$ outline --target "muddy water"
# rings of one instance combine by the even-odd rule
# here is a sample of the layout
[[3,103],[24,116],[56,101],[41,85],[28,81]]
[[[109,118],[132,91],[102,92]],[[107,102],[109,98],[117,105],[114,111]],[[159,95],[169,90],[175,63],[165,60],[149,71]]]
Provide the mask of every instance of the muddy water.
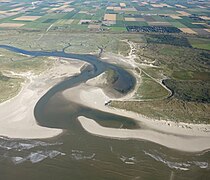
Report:
[[58,137],[46,140],[23,140],[0,138],[0,179],[14,179],[18,180],[27,179],[40,179],[38,180],[55,179],[63,180],[70,179],[151,179],[160,180],[175,179],[179,180],[190,179],[210,179],[210,152],[196,153],[189,153],[172,150],[156,144],[145,141],[127,140],[113,140],[94,136],[84,131],[76,119],[77,115],[83,115],[94,119],[103,126],[112,127],[135,128],[139,128],[133,120],[123,117],[94,110],[71,102],[64,99],[61,93],[64,89],[70,88],[78,84],[98,75],[106,70],[110,68],[115,70],[119,75],[119,80],[112,88],[125,93],[131,89],[135,82],[130,74],[119,67],[102,62],[93,56],[87,55],[82,55],[68,54],[61,52],[32,52],[6,46],[0,46],[17,52],[34,56],[48,56],[67,57],[86,61],[92,65],[92,69],[84,70],[80,75],[64,81],[54,87],[38,101],[34,112],[38,123],[43,126],[52,127],[57,127],[65,129],[65,133]]

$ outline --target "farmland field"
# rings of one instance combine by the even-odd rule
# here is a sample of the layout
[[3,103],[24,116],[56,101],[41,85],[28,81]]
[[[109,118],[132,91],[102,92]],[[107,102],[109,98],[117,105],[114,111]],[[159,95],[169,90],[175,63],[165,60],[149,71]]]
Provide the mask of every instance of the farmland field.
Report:
[[[26,2],[23,0],[18,4],[11,1],[3,3],[0,9],[0,28],[19,28],[25,30],[29,29],[32,30],[47,30],[52,25],[53,25],[49,30],[65,30],[74,32],[78,30],[81,32],[88,32],[93,30],[99,32],[119,32],[117,31],[123,32],[130,31],[130,29],[126,27],[136,26],[136,30],[141,28],[141,32],[156,32],[158,31],[151,31],[152,26],[159,26],[161,29],[171,27],[178,28],[182,31],[178,31],[175,33],[194,35],[208,35],[210,30],[209,24],[210,22],[209,13],[207,9],[208,4],[202,3],[193,3],[189,5],[185,1],[179,4],[176,3],[170,0],[165,3],[157,2],[155,4],[151,2],[145,3],[142,1],[134,1],[130,2],[122,1],[108,2],[104,0],[86,2],[83,0],[79,1],[50,3],[46,1],[42,2],[33,3],[30,0]],[[77,20],[89,20],[88,24],[93,25],[100,25],[96,28],[88,28],[82,24]],[[58,23],[66,20],[72,20],[74,23],[68,26],[64,23]],[[23,1],[25,6],[21,6]],[[15,23],[21,24],[19,26]],[[10,24],[4,24],[6,23],[12,23]]]

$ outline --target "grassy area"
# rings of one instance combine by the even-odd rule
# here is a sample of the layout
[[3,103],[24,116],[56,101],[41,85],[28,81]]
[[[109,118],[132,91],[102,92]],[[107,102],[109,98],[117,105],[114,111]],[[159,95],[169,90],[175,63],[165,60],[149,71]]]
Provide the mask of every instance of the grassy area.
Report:
[[210,39],[204,38],[188,38],[190,43],[191,43],[191,45],[195,48],[201,49],[210,50]]
[[18,78],[13,78],[5,76],[0,72],[0,93],[1,91],[0,96],[0,103],[12,98],[13,97],[16,95],[17,95],[21,88],[21,82],[23,82],[23,80]]
[[29,57],[15,53],[6,50],[0,49],[0,93],[0,103],[5,101],[13,97],[18,94],[21,89],[21,84],[24,80],[24,79],[11,76],[7,75],[3,75],[2,72],[4,72],[4,74],[10,74],[10,72],[18,73],[22,73],[30,71],[31,72],[37,74],[39,74],[45,70],[53,66],[54,61],[49,59],[45,57],[41,58],[42,57],[37,57],[35,58]]
[[210,103],[210,81],[195,81],[197,80],[191,81],[186,81],[178,80],[168,79],[164,81],[164,83],[169,89],[173,90],[174,94],[174,98],[175,96],[178,100],[179,99],[186,101],[201,102],[206,103]]
[[154,63],[159,67],[163,69],[165,75],[171,77],[171,73],[175,71],[189,71],[204,72],[208,72],[209,70],[209,60],[210,54],[208,51],[204,51],[187,47],[182,47],[165,44],[148,44],[143,48],[145,49],[140,49],[137,53],[140,57],[141,59],[148,58],[146,59],[151,59],[156,62]]
[[180,100],[174,99],[170,99],[172,100],[163,100],[149,101],[143,102],[121,101],[112,101],[111,106],[122,109],[125,109],[129,111],[133,111],[141,114],[145,116],[150,118],[159,119],[170,120],[178,122],[202,123],[210,123],[210,104],[199,103],[193,102],[187,102]]
[[118,74],[115,73],[117,72],[111,69],[109,69],[109,70],[105,72],[106,81],[111,84],[112,84],[117,81],[118,77]]
[[[148,74],[157,80],[169,78],[163,82],[174,92],[174,95],[170,98],[160,100],[154,98],[152,101],[147,101],[146,97],[143,101],[121,101],[113,101],[111,105],[112,106],[136,112],[151,118],[185,122],[202,123],[210,123],[210,73],[209,69],[210,61],[209,62],[210,53],[207,51],[195,49],[191,47],[183,47],[166,44],[156,43],[142,44],[140,49],[137,49],[137,54],[140,58],[135,61],[141,63],[140,67]],[[142,84],[138,90],[138,94],[143,94],[149,98],[153,97],[159,93],[161,93],[156,86],[147,76],[145,79],[145,74],[142,74]],[[152,62],[157,67],[150,67],[143,65],[141,65],[147,62]]]
[[141,82],[139,87],[135,95],[136,98],[139,99],[143,100],[160,99],[166,97],[170,94],[169,93],[165,88],[155,81],[146,75],[147,74],[142,73],[141,78]]
[[[75,53],[98,53],[99,49],[98,47],[102,47],[106,52],[110,52],[118,54],[127,55],[130,50],[129,45],[125,42],[120,41],[128,38],[137,40],[142,41],[142,35],[138,35],[134,34],[133,35],[123,34],[93,33],[77,33],[79,32],[72,33],[68,33],[64,31],[56,32],[49,32],[39,39],[43,33],[34,31],[27,31],[20,34],[16,31],[1,31],[0,36],[1,44],[9,44],[12,42],[13,46],[19,47],[25,49],[43,50],[50,51],[56,50],[61,51],[65,46],[71,45],[64,51]],[[79,25],[74,25],[76,31],[76,27],[82,27]],[[83,25],[85,29],[88,25]]]
[[191,47],[190,43],[189,43],[187,38],[185,37],[178,36],[168,35],[163,35],[159,34],[161,35],[150,35],[146,36],[147,42],[150,43],[165,44],[173,45],[176,46],[180,46]]
[[210,72],[204,72],[188,71],[174,71],[172,74],[173,78],[181,80],[199,80],[206,81],[210,81]]
[[29,57],[15,53],[11,52],[6,50],[0,49],[0,55],[1,53],[0,60],[0,71],[12,71],[18,73],[26,72],[30,71],[36,74],[38,74],[51,67],[52,67],[53,63],[53,61],[45,57]]

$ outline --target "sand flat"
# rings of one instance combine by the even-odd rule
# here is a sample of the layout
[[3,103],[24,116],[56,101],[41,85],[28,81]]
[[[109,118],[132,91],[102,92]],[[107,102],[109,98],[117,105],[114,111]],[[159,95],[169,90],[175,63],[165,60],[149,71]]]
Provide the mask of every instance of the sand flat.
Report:
[[39,126],[36,122],[34,115],[34,108],[39,99],[52,87],[66,77],[69,77],[78,73],[80,73],[80,68],[85,64],[82,62],[76,62],[72,61],[71,63],[64,61],[61,62],[57,61],[54,67],[38,76],[28,73],[24,75],[23,74],[19,75],[28,79],[21,91],[17,96],[7,101],[0,104],[0,135],[12,138],[23,138],[25,139],[50,138],[58,135],[64,132],[60,129],[48,128]]

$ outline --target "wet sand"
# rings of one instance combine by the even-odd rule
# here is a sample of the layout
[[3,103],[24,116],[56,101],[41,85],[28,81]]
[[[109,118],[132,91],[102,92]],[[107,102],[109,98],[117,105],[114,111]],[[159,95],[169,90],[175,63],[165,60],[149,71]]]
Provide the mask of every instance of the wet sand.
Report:
[[80,68],[85,64],[79,61],[75,62],[69,62],[62,60],[61,61],[57,60],[53,68],[47,70],[39,75],[35,75],[31,73],[21,74],[19,76],[26,79],[26,81],[23,85],[21,92],[15,97],[5,102],[0,104],[0,135],[12,138],[34,139],[47,138],[53,137],[58,135],[62,133],[62,129],[57,129],[42,127],[37,124],[34,115],[34,108],[38,100],[52,87],[56,84],[61,81],[65,78],[80,73]]
[[142,129],[136,130],[121,129],[113,128],[109,128],[103,127],[94,121],[85,117],[79,117],[78,119],[81,124],[86,131],[90,133],[95,135],[100,136],[111,138],[126,139],[132,139],[147,140],[167,147],[182,151],[193,152],[203,151],[209,149],[210,149],[210,125],[198,124],[176,123],[168,121],[158,120],[147,118],[135,113],[113,108],[111,107],[105,106],[105,102],[109,101],[110,99],[103,91],[101,88],[94,87],[90,85],[84,84],[80,85],[71,89],[65,90],[63,93],[64,97],[79,104],[99,110],[124,116],[135,119],[140,125]]

